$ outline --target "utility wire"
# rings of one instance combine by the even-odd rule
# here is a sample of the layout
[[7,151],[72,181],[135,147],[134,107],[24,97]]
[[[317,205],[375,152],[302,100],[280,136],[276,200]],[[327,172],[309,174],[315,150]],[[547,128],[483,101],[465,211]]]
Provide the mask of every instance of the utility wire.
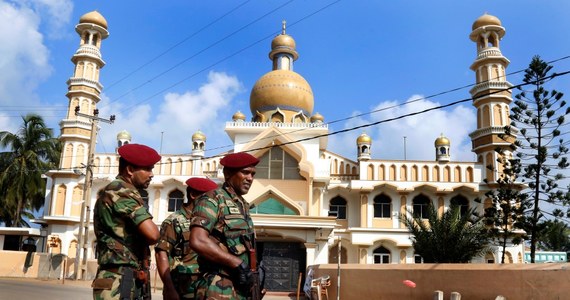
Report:
[[[450,107],[462,103],[475,100],[481,98],[511,90],[520,88],[527,85],[533,84],[535,82],[528,82],[515,85],[502,89],[497,90],[474,97],[465,98],[447,104],[436,106],[422,110],[378,121],[328,133],[300,139],[293,141],[286,142],[276,145],[265,146],[247,150],[247,152],[251,152],[268,149],[315,139],[339,134],[373,126],[384,123],[395,121],[409,117],[426,113],[432,111]],[[570,74],[570,71],[566,71],[561,73],[555,73],[545,78],[552,79]],[[204,157],[201,160],[216,158],[225,155],[225,153],[212,156]],[[159,162],[157,165],[177,163],[175,162]],[[181,160],[184,161],[191,161],[195,159]],[[115,167],[113,166],[99,166],[102,167]],[[187,154],[181,154],[182,156]]]
[[[199,51],[177,63],[171,67],[156,75],[152,77],[146,81],[131,89],[119,96],[108,102],[110,104],[115,102],[121,99],[144,86],[159,78],[199,55],[212,48],[231,37],[235,35],[239,32],[252,25],[269,15],[289,4],[295,0],[291,0],[268,12],[236,30],[218,40]],[[167,88],[171,88],[190,78],[195,75],[193,75]],[[163,90],[159,93],[153,95],[153,97],[163,92]]]
[[118,80],[110,84],[105,90],[108,90],[115,86],[126,79],[157,60],[169,52],[186,42],[190,39],[221,20],[242,7],[252,0],[247,0],[232,9],[221,16],[202,27],[179,42],[173,45],[158,55],[154,57],[145,63],[129,73]]

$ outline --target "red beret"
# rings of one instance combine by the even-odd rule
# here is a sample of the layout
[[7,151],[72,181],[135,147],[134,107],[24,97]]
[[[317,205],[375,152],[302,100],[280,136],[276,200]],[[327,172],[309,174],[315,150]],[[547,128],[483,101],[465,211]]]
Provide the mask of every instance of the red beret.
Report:
[[142,167],[154,166],[159,160],[160,162],[161,157],[155,150],[147,146],[140,144],[128,144],[121,146],[118,150],[119,155],[128,162],[134,165]]
[[185,182],[187,186],[199,192],[207,192],[209,191],[217,188],[217,184],[213,181],[209,179],[193,177],[189,179]]
[[235,153],[229,154],[224,157],[220,160],[220,164],[228,168],[243,168],[256,165],[259,163],[259,159],[247,153],[242,152]]

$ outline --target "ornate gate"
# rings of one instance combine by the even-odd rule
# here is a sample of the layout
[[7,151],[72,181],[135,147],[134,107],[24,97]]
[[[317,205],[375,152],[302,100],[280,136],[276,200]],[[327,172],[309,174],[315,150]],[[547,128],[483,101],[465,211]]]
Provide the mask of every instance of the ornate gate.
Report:
[[301,247],[301,243],[275,242],[260,242],[258,245],[261,254],[262,263],[265,269],[266,274],[265,281],[265,288],[269,291],[295,291],[297,288],[299,272],[305,272],[306,256],[305,249]]

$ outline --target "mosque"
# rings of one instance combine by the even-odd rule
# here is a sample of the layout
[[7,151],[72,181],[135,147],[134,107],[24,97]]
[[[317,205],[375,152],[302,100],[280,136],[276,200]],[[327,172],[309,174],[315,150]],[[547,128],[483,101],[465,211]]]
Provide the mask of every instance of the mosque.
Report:
[[[341,263],[366,264],[409,264],[422,263],[422,258],[414,253],[409,232],[399,219],[401,215],[412,213],[425,216],[428,205],[434,205],[440,214],[453,203],[465,207],[475,207],[480,211],[491,203],[483,194],[493,187],[498,172],[487,169],[486,165],[497,165],[495,148],[508,146],[499,136],[509,122],[509,105],[512,100],[505,74],[509,61],[502,53],[499,42],[506,32],[498,18],[485,14],[474,21],[469,37],[476,45],[476,57],[471,66],[477,80],[470,91],[477,114],[477,126],[470,135],[477,161],[453,161],[451,151],[451,141],[444,136],[434,135],[434,161],[386,160],[370,156],[374,141],[366,134],[360,135],[354,142],[356,157],[343,157],[327,150],[328,125],[321,114],[313,113],[315,101],[310,84],[292,68],[299,57],[295,40],[284,30],[272,40],[269,55],[273,69],[260,77],[250,91],[250,119],[238,110],[224,127],[234,146],[231,152],[247,151],[260,159],[254,184],[245,198],[250,202],[258,240],[258,252],[268,270],[267,283],[269,290],[280,291],[296,290],[298,276],[308,265],[334,263],[340,258]],[[88,155],[92,140],[92,120],[84,115],[92,115],[101,99],[100,71],[105,65],[100,48],[109,34],[107,21],[98,11],[82,15],[76,27],[79,38],[79,47],[71,59],[74,64],[73,74],[67,82],[69,99],[67,117],[60,122],[63,151],[59,169],[48,172],[44,215],[35,221],[44,225],[48,231],[48,251],[75,257],[80,239],[82,206],[78,205],[84,198],[85,177],[79,171],[90,165],[93,176],[85,217],[87,228],[85,243],[87,260],[95,260],[96,239],[90,222],[97,192],[114,179],[117,173],[118,153],[95,153],[90,164]],[[210,178],[221,184],[223,177],[219,162],[224,153],[210,158],[204,156],[207,145],[207,137],[199,131],[192,135],[190,155],[162,155],[162,161],[155,166],[152,184],[143,195],[157,226],[185,200],[185,180],[193,176]],[[505,249],[508,263],[523,263],[523,245],[512,245]],[[499,263],[502,249],[496,248],[473,263]],[[117,146],[136,141],[127,131],[117,133]],[[474,201],[478,197],[484,199],[482,205]],[[79,105],[79,114],[74,110]]]

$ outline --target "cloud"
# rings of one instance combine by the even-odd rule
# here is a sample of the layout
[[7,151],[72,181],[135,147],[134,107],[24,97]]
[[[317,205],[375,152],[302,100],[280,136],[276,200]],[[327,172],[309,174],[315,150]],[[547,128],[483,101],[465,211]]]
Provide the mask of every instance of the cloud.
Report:
[[[179,154],[191,152],[191,136],[198,130],[202,131],[207,137],[207,142],[216,143],[222,143],[223,130],[226,120],[220,121],[220,114],[231,112],[229,108],[235,97],[242,89],[242,85],[236,77],[227,75],[226,73],[211,71],[208,75],[207,82],[195,91],[187,91],[183,93],[167,93],[164,97],[163,101],[154,108],[149,104],[135,105],[133,109],[123,113],[128,108],[126,103],[112,103],[108,105],[103,104],[109,100],[104,97],[100,104],[100,116],[108,116],[114,112],[116,119],[115,124],[100,131],[100,138],[106,146],[112,141],[114,146],[116,139],[116,134],[125,129],[131,134],[133,143],[143,143],[162,151],[162,153]],[[98,149],[108,152],[115,151],[104,146],[108,149]],[[207,144],[207,148],[211,149],[213,145]]]
[[37,92],[38,86],[51,76],[53,68],[50,64],[50,52],[46,46],[41,26],[43,21],[49,24],[46,28],[58,29],[66,25],[69,20],[73,6],[71,0],[4,1],[0,0],[0,101],[3,111],[0,115],[2,127],[8,130],[13,130],[19,127],[21,120],[20,116],[32,112],[38,112],[41,102],[40,98]]
[[34,8],[36,12],[42,16],[42,21],[45,21],[47,28],[47,32],[50,38],[59,38],[63,36],[64,29],[69,24],[73,9],[73,2],[70,0],[29,0],[30,6]]
[[[471,141],[468,134],[476,128],[476,117],[473,109],[463,105],[459,105],[447,110],[440,109],[394,121],[379,124],[332,136],[329,140],[330,149],[349,158],[356,160],[357,153],[356,140],[361,133],[365,133],[372,137],[371,155],[373,159],[404,159],[404,138],[405,136],[405,154],[407,160],[435,160],[434,140],[442,134],[451,140],[451,161],[474,161],[475,157],[471,150]],[[357,127],[385,120],[420,111],[440,105],[439,103],[426,100],[416,100],[424,98],[419,95],[414,95],[408,101],[416,101],[407,105],[399,106],[397,101],[383,101],[370,110],[379,112],[373,114],[355,117],[344,124],[344,129]],[[361,112],[353,112],[352,116],[358,116]]]

